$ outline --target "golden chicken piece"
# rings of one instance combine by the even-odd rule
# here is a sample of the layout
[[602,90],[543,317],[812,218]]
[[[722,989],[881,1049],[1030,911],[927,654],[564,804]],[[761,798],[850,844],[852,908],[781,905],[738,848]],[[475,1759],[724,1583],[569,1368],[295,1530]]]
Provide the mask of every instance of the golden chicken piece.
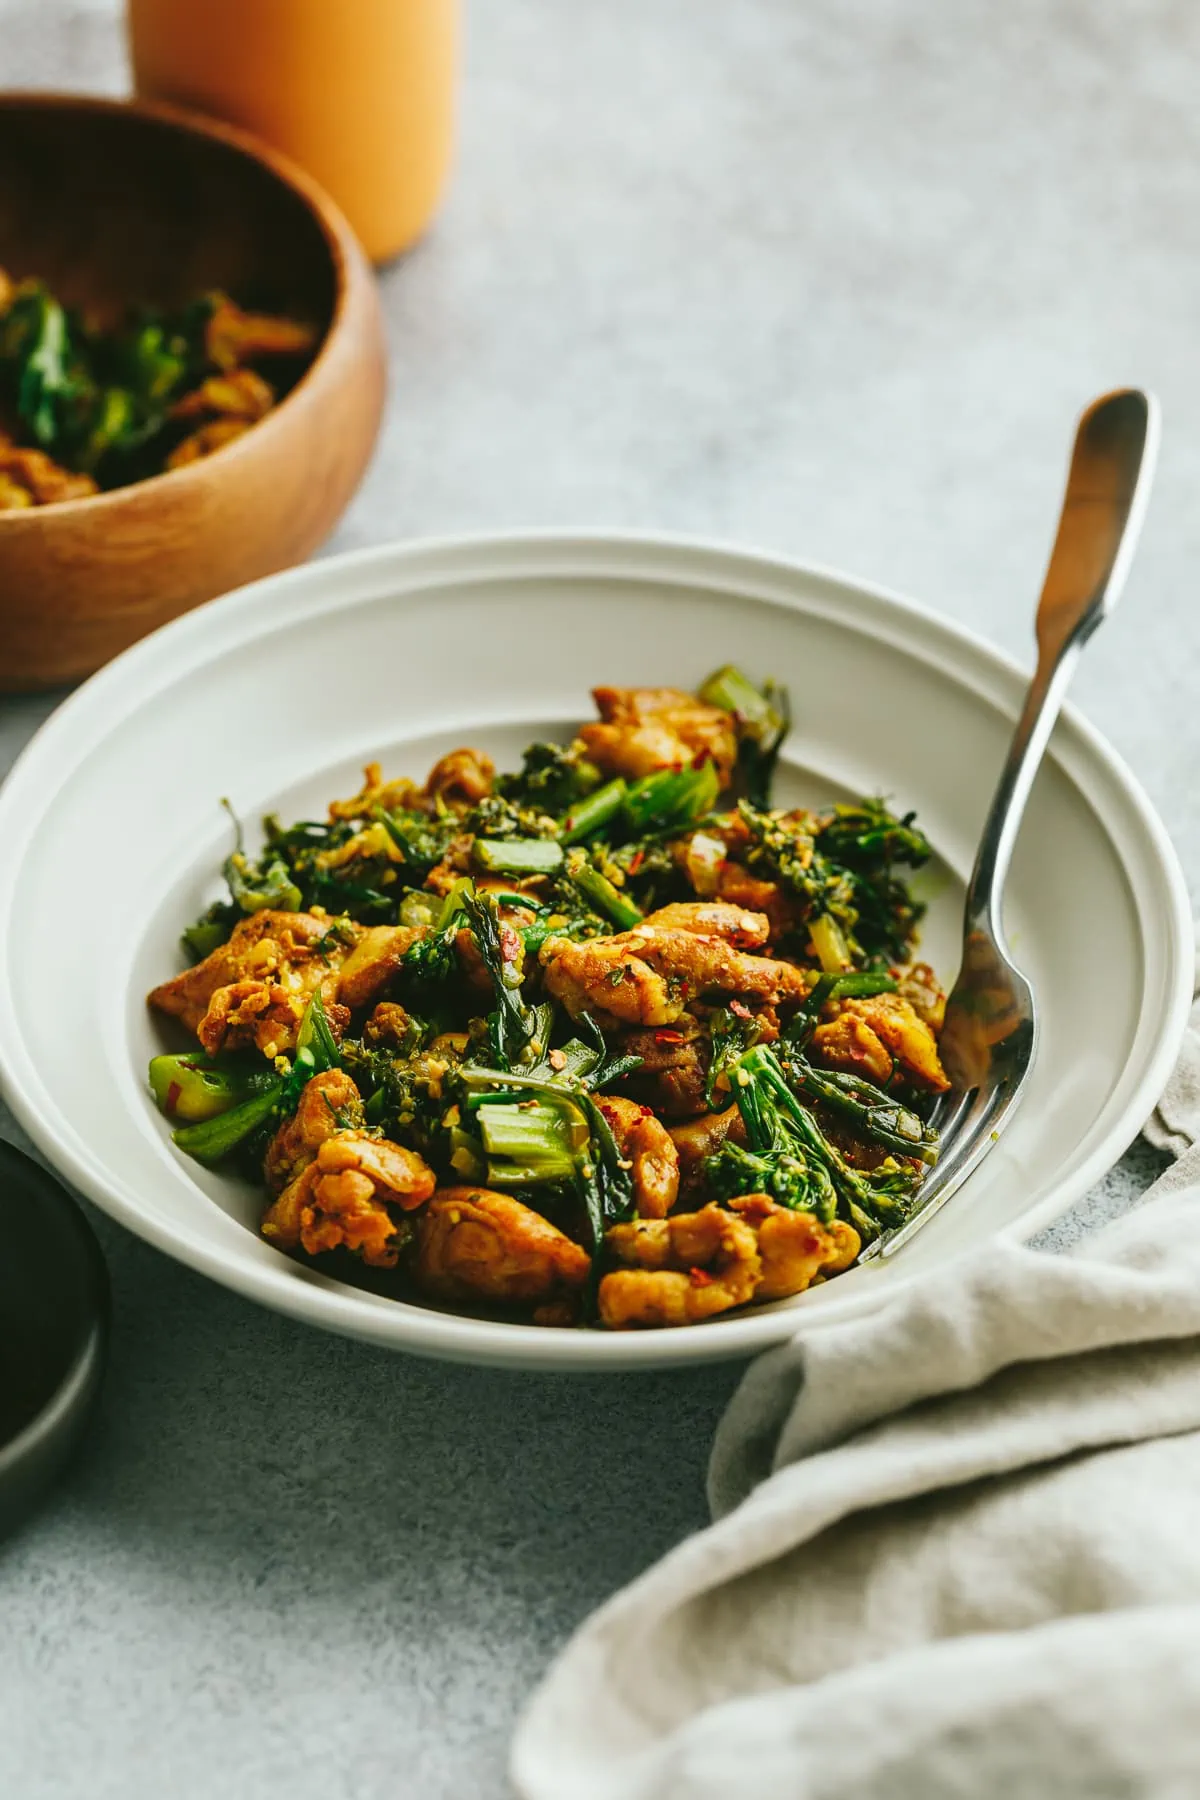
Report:
[[800,902],[777,882],[758,878],[737,862],[726,861],[717,873],[717,898],[765,915],[769,923],[769,936],[772,941],[796,927],[800,921],[802,910]]
[[414,1221],[415,1239],[411,1270],[418,1285],[430,1295],[448,1300],[546,1301],[582,1288],[590,1272],[589,1254],[541,1215],[506,1194],[475,1186],[441,1188]]
[[405,926],[375,926],[367,929],[351,951],[341,968],[337,991],[339,1002],[353,1010],[370,1004],[382,994],[398,970],[405,954],[424,934],[424,928]]
[[342,1246],[360,1255],[366,1264],[385,1268],[395,1267],[400,1247],[397,1225],[388,1209],[393,1205],[407,1211],[422,1205],[434,1192],[437,1178],[419,1156],[404,1147],[356,1130],[341,1130],[321,1142],[314,1160],[288,1185],[265,1214],[260,1228],[263,1236],[282,1250],[300,1247],[313,1256]]
[[626,1078],[625,1087],[632,1097],[653,1107],[656,1112],[671,1118],[689,1118],[706,1107],[705,1093],[710,1041],[696,1017],[686,1011],[669,1027],[631,1030],[620,1037],[620,1053],[640,1057],[642,1067]]
[[[624,935],[634,952],[679,986],[686,1000],[708,994],[724,994],[772,1003],[799,1003],[806,997],[815,975],[789,963],[737,950],[724,936],[657,926],[645,920]],[[766,919],[732,909],[740,921],[760,921],[765,933]]]
[[729,1201],[730,1209],[751,1226],[756,1235],[762,1270],[753,1298],[762,1302],[790,1297],[806,1290],[818,1275],[825,1277],[842,1271],[854,1261],[862,1247],[859,1234],[849,1224],[836,1220],[825,1226],[811,1213],[789,1209],[764,1194],[750,1194]]
[[430,772],[425,785],[426,794],[454,806],[470,807],[491,793],[496,768],[491,758],[480,750],[464,747],[448,753],[436,762]]
[[597,1096],[597,1105],[611,1128],[621,1157],[632,1164],[632,1179],[638,1214],[643,1218],[664,1218],[675,1204],[679,1187],[679,1163],[676,1147],[666,1129],[650,1109],[623,1097]]
[[264,910],[239,921],[229,940],[197,965],[151,991],[147,1002],[157,1010],[179,1019],[211,1053],[253,1044],[269,1058],[294,1047],[298,1030],[309,1000],[319,990],[334,1031],[340,1031],[350,1016],[337,1002],[339,972],[347,954],[347,944],[330,931],[329,919],[310,914]]
[[275,402],[275,391],[270,384],[253,370],[242,368],[206,378],[198,387],[179,399],[170,407],[168,416],[175,418],[203,417],[208,414],[257,422],[271,410]]
[[598,1302],[601,1321],[611,1329],[656,1328],[693,1324],[750,1301],[761,1278],[762,1267],[755,1233],[750,1224],[712,1203],[695,1213],[617,1224],[606,1233],[606,1244],[621,1263],[629,1265],[606,1274],[599,1284]]
[[704,760],[713,761],[723,788],[729,784],[737,756],[736,728],[732,715],[683,691],[669,688],[649,689],[598,687],[592,691],[602,722],[582,726],[579,734],[592,761],[607,775],[634,779],[663,769],[681,769]]
[[705,1192],[705,1161],[727,1141],[744,1146],[746,1142],[746,1129],[739,1109],[735,1103],[720,1112],[708,1112],[668,1127],[678,1155],[681,1195],[685,1198],[693,1198]]
[[216,452],[245,434],[251,427],[251,422],[243,418],[227,417],[212,420],[185,437],[169,454],[165,460],[166,470],[176,470],[190,465]]
[[400,778],[384,783],[380,763],[372,762],[364,767],[362,789],[352,799],[331,802],[328,811],[332,822],[370,818],[375,808],[380,807],[386,811],[409,810],[422,804],[424,797],[417,783],[407,778]]
[[939,1059],[936,1041],[929,1025],[919,1017],[910,1001],[895,992],[837,1002],[836,1017],[819,1025],[812,1035],[813,1053],[828,1066],[865,1075],[883,1086],[898,1071],[906,1081],[930,1092],[943,1092],[951,1086]]
[[678,930],[692,935],[717,938],[741,950],[757,949],[767,942],[770,931],[769,920],[765,915],[722,900],[709,900],[669,904],[647,915],[642,924],[657,930]]
[[[805,998],[815,976],[788,963],[738,951],[721,936],[658,926],[648,920],[617,936],[579,942],[557,937],[547,938],[540,952],[547,988],[575,1018],[590,1010],[603,1029],[620,1024],[668,1026],[683,1015],[689,1000],[709,994],[725,994],[772,1002],[799,1003]],[[736,913],[739,919],[752,920],[760,916]]]
[[8,311],[17,293],[17,285],[5,269],[0,266],[0,318]]
[[306,355],[315,348],[319,335],[312,326],[282,317],[245,312],[226,295],[216,293],[212,310],[205,327],[205,350],[208,358],[219,370],[232,371],[244,363],[265,355]]
[[90,475],[73,473],[58,464],[42,451],[19,446],[0,436],[0,476],[10,497],[6,510],[13,510],[26,503],[11,498],[12,489],[23,489],[29,497],[29,504],[46,505],[93,496],[99,492],[98,485]]
[[417,1153],[388,1140],[358,1130],[342,1130],[323,1142],[318,1152],[318,1165],[324,1177],[358,1177],[370,1179],[383,1197],[407,1211],[420,1206],[433,1195],[437,1183],[433,1172]]
[[352,1078],[342,1069],[330,1069],[312,1076],[303,1090],[295,1114],[280,1125],[267,1148],[264,1160],[264,1178],[271,1193],[280,1194],[315,1159],[321,1144],[341,1130],[363,1124],[361,1096]]
[[574,1019],[589,1011],[603,1030],[623,1024],[667,1026],[682,1015],[686,1003],[677,983],[670,987],[665,977],[633,951],[626,937],[595,938],[581,943],[553,935],[545,940],[539,953],[547,991],[562,1003]]
[[814,1061],[827,1067],[864,1078],[882,1086],[890,1079],[894,1065],[893,1058],[871,1028],[862,1020],[849,1013],[816,1026],[811,1039],[811,1051]]

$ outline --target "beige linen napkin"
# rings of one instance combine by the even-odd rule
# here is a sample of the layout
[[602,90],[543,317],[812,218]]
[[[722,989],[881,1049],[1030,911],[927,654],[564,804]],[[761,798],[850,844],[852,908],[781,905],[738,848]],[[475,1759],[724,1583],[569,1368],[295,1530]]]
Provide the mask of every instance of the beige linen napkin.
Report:
[[1180,1158],[1135,1211],[1067,1256],[1001,1243],[983,1247],[866,1318],[808,1328],[750,1368],[719,1430],[709,1476],[715,1524],[678,1548],[583,1625],[535,1694],[515,1737],[511,1772],[523,1800],[958,1800],[1200,1796],[1200,1093],[1200,1037],[1193,1031],[1147,1135]]

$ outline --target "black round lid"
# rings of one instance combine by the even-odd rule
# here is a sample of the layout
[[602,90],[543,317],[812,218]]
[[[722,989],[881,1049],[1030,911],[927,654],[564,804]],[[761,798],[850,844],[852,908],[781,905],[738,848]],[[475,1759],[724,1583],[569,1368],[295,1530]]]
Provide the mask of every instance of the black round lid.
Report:
[[9,1143],[0,1140],[0,1536],[13,1528],[31,1509],[65,1466],[79,1439],[99,1389],[107,1342],[109,1298],[108,1274],[96,1238],[78,1205],[46,1170]]

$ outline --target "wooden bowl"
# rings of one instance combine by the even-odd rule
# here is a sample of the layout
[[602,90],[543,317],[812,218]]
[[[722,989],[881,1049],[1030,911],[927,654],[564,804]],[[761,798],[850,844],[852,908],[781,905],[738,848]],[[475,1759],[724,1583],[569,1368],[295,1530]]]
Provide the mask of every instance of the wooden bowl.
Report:
[[358,243],[337,208],[307,176],[244,134],[166,106],[40,94],[0,94],[0,265],[15,277],[40,276],[69,305],[116,317],[132,302],[174,307],[213,287],[252,297],[266,293],[274,310],[318,321],[325,333],[309,370],[279,406],[244,436],[202,461],[96,497],[0,514],[0,691],[46,687],[77,680],[156,627],[213,596],[303,559],[328,535],[360,481],[377,435],[384,392],[384,341],[374,280]]

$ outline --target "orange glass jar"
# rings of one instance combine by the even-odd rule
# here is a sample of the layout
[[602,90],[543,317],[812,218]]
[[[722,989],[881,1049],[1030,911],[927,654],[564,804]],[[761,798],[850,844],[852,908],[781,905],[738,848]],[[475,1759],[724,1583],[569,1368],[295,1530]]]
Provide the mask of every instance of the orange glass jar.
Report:
[[342,207],[372,259],[382,261],[409,246],[424,231],[436,208],[445,180],[452,146],[458,38],[458,0],[128,0],[129,31],[136,90],[143,97],[174,101],[240,125],[286,153],[318,180]]

